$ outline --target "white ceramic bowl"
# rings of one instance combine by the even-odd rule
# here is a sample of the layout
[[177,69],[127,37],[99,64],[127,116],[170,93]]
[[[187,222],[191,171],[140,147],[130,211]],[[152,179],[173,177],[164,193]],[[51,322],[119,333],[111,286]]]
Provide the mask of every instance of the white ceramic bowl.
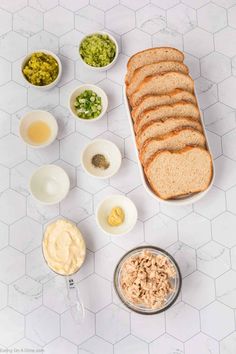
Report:
[[56,204],[63,200],[67,195],[69,191],[70,186],[70,182],[69,178],[67,174],[61,167],[54,165],[43,165],[34,171],[30,179],[29,186],[30,191],[32,195],[35,199],[43,204],[47,205],[51,205]]
[[[24,140],[23,141],[31,147],[36,148],[43,148],[49,145],[55,140],[58,133],[58,125],[56,120],[54,116],[50,113],[46,111],[39,110],[35,110],[27,113],[20,119],[19,130],[20,137]],[[51,131],[51,135],[49,139],[44,143],[40,144],[36,144],[31,141],[28,136],[27,133],[29,127],[31,123],[36,121],[42,121],[46,123],[50,127]]]
[[[106,234],[113,235],[124,235],[128,233],[132,230],[135,225],[137,221],[137,210],[135,205],[130,199],[125,196],[121,195],[111,195],[102,200],[98,206],[96,212],[96,220],[98,225]],[[125,214],[125,218],[123,223],[119,226],[109,226],[107,219],[113,207],[121,207]]]
[[[108,140],[104,139],[95,139],[86,145],[81,154],[81,164],[86,173],[87,173],[91,176],[102,179],[109,178],[116,174],[121,166],[122,158],[121,153],[117,146],[112,142]],[[93,156],[97,154],[103,154],[107,160],[110,164],[107,169],[102,169],[93,166],[91,161]]]
[[[102,118],[105,114],[107,110],[108,106],[108,99],[106,94],[103,89],[95,85],[89,84],[84,84],[79,86],[71,92],[69,99],[69,109],[71,113],[75,118],[80,120],[84,122],[93,122],[98,120]],[[91,90],[95,92],[100,98],[101,96],[102,106],[102,110],[99,116],[95,118],[89,119],[82,118],[77,115],[74,105],[77,96],[78,96],[86,90]]]
[[[79,57],[80,59],[86,67],[92,70],[97,71],[105,71],[109,69],[114,65],[117,60],[119,52],[119,49],[118,44],[116,40],[110,33],[102,31],[97,31],[92,33],[91,33],[83,37],[79,43]],[[80,54],[80,47],[82,42],[88,37],[95,34],[99,34],[108,35],[110,38],[115,44],[116,48],[116,52],[115,56],[113,60],[110,64],[107,65],[102,67],[95,67],[87,64],[83,59]]]
[[[27,83],[30,86],[36,88],[40,90],[48,90],[56,86],[60,79],[62,74],[62,65],[60,60],[58,56],[49,50],[41,49],[28,54],[23,60],[21,66],[21,72],[24,79]],[[26,64],[32,55],[32,54],[37,53],[38,53],[41,52],[50,55],[57,61],[59,69],[58,75],[56,79],[51,83],[47,85],[41,86],[31,84],[27,79],[23,73],[23,70]]]

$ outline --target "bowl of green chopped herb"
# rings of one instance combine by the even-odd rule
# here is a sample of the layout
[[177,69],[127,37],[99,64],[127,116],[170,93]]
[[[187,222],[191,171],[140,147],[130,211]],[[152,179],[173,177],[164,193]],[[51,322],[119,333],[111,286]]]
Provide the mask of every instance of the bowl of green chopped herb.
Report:
[[103,89],[95,85],[89,84],[79,85],[76,89],[74,89],[70,96],[69,101],[69,108],[72,115],[76,118],[81,120],[90,122],[95,121],[102,118],[107,111],[108,103],[108,99],[106,94]]
[[104,71],[109,69],[113,66],[117,59],[119,50],[117,41],[115,39],[112,35],[106,32],[97,32],[85,36],[79,44],[79,56],[85,66],[89,67],[90,69],[100,71]]

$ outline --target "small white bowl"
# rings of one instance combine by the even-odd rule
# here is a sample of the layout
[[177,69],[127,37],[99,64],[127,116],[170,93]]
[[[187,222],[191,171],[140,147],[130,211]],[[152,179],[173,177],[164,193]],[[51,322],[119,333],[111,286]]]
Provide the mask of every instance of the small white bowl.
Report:
[[[121,153],[117,146],[112,142],[108,140],[104,139],[95,139],[86,145],[81,154],[81,164],[86,173],[88,173],[90,176],[102,179],[110,178],[117,173],[121,165],[122,159]],[[93,156],[97,154],[103,154],[107,160],[110,164],[107,169],[102,169],[93,166],[91,161]]]
[[[111,195],[102,200],[98,206],[96,212],[96,220],[98,225],[106,234],[113,235],[124,235],[128,233],[132,230],[135,225],[137,221],[137,209],[134,203],[128,198],[122,195]],[[124,221],[121,225],[117,226],[109,226],[107,219],[113,207],[121,207],[125,213],[125,217]]]
[[[49,50],[41,49],[42,50],[37,50],[33,52],[28,54],[23,60],[21,66],[21,72],[24,79],[27,84],[32,87],[36,88],[40,90],[48,90],[56,86],[60,79],[62,74],[62,65],[60,60],[58,56]],[[59,70],[57,78],[51,83],[47,85],[42,86],[31,84],[27,79],[23,73],[23,70],[26,64],[29,60],[32,55],[32,54],[36,53],[40,53],[38,52],[43,53],[50,55],[57,61]]]
[[[80,59],[86,67],[92,70],[97,71],[105,71],[109,69],[114,65],[117,60],[119,52],[119,49],[118,44],[116,40],[110,33],[102,31],[96,31],[96,32],[86,35],[80,40],[79,45],[79,57]],[[86,38],[96,34],[108,35],[111,40],[115,43],[116,49],[116,53],[114,58],[112,62],[109,64],[105,66],[101,67],[95,67],[88,64],[84,61],[80,54],[80,48],[81,44]]]
[[[69,99],[69,109],[71,113],[75,118],[80,120],[84,122],[93,122],[98,120],[102,118],[105,114],[107,110],[108,106],[108,98],[104,90],[99,87],[95,85],[89,84],[84,84],[79,86],[71,92]],[[77,115],[76,110],[74,106],[74,102],[75,102],[77,96],[78,96],[86,90],[91,90],[95,92],[100,98],[101,96],[102,106],[102,110],[99,116],[95,118],[89,119],[82,118]]]
[[[31,147],[36,148],[43,148],[48,146],[55,140],[58,133],[58,125],[56,120],[54,116],[50,113],[46,111],[40,110],[35,110],[27,113],[20,119],[19,128],[19,134],[22,139],[25,143]],[[42,121],[46,123],[50,127],[51,131],[51,135],[49,139],[44,143],[40,144],[36,144],[31,141],[28,136],[27,133],[29,127],[29,125],[36,121]]]
[[67,195],[69,191],[70,185],[70,181],[68,176],[66,172],[60,167],[56,165],[43,165],[34,171],[30,179],[29,186],[30,191],[33,197],[38,201],[43,204],[47,205],[51,205],[56,204],[63,200]]

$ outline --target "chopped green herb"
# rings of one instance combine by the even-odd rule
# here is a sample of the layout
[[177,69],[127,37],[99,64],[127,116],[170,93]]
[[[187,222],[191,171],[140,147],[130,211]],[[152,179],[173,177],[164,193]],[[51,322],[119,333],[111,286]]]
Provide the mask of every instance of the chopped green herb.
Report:
[[101,98],[96,93],[91,90],[86,90],[83,92],[78,96],[76,98],[74,105],[76,112],[79,118],[88,119],[92,119],[98,117],[101,113],[102,109],[102,105]]

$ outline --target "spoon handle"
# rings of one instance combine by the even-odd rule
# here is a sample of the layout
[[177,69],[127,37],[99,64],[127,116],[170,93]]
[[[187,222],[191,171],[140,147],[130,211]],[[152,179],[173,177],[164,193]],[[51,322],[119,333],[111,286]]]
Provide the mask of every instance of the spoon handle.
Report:
[[72,276],[67,276],[65,277],[67,288],[67,297],[69,301],[69,303],[71,314],[73,318],[77,324],[81,324],[83,321],[85,316],[83,303],[80,296],[78,288],[74,279]]

